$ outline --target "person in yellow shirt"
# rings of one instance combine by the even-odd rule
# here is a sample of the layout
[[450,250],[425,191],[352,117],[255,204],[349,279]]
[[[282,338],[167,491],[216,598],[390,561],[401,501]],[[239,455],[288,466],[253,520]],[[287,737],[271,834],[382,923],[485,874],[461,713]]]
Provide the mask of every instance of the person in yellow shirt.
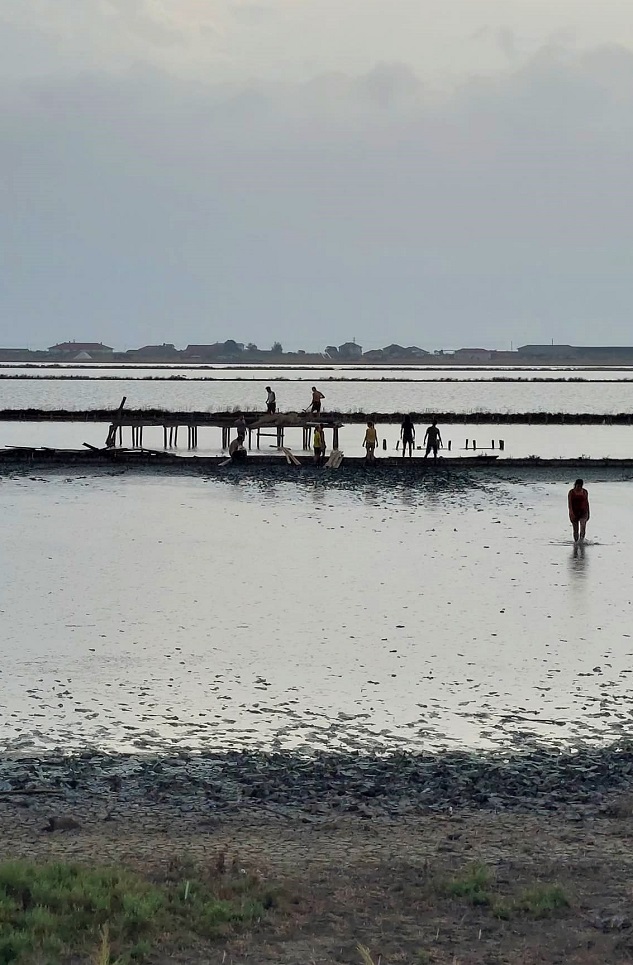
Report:
[[366,449],[366,462],[375,462],[375,450],[378,443],[377,432],[373,422],[368,421],[365,435],[363,445]]
[[314,460],[315,466],[321,466],[322,464],[326,449],[324,429],[322,425],[318,425],[314,430],[313,439]]

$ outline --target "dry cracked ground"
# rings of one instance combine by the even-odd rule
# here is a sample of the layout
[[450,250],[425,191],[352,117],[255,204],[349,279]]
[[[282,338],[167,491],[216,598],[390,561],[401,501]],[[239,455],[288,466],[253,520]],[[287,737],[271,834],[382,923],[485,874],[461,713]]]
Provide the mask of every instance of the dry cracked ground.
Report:
[[[280,815],[262,808],[228,816],[179,818],[140,808],[112,815],[90,809],[80,814],[61,811],[49,800],[0,799],[0,860],[21,858],[123,866],[156,880],[178,868],[204,868],[208,874],[224,875],[226,867],[252,872],[276,891],[276,905],[255,925],[226,932],[211,940],[162,940],[154,944],[148,961],[234,965],[356,963],[433,963],[437,965],[535,965],[539,964],[600,965],[633,962],[633,796],[621,795],[610,798],[598,811],[566,815],[468,810],[397,818],[308,814]],[[60,829],[50,830],[50,817],[63,816]]]

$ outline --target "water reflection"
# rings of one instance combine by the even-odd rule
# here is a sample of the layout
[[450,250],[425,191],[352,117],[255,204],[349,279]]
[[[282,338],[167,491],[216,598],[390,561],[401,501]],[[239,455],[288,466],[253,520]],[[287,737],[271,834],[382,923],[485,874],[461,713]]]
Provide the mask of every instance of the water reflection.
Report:
[[570,569],[572,576],[579,581],[585,579],[587,575],[587,566],[588,560],[586,556],[586,548],[584,542],[576,542],[573,547],[571,555],[569,559]]

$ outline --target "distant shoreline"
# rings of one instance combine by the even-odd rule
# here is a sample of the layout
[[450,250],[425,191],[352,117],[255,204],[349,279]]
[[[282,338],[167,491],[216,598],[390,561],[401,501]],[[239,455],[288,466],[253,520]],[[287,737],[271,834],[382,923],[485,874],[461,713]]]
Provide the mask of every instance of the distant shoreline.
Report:
[[485,369],[504,371],[522,370],[567,371],[623,371],[633,370],[633,362],[603,362],[579,361],[572,358],[555,362],[539,359],[516,361],[459,361],[447,356],[426,361],[398,359],[379,361],[317,359],[306,363],[305,357],[284,357],[278,361],[244,362],[235,359],[225,360],[192,362],[191,360],[166,362],[162,360],[131,361],[127,359],[90,360],[85,362],[75,360],[23,359],[0,360],[0,368],[71,369],[83,370],[98,369],[142,369],[170,370],[174,369],[191,370],[225,370],[230,369],[272,371],[285,368],[297,371],[334,371],[342,369],[387,370],[392,371],[458,369],[462,371],[479,371]]

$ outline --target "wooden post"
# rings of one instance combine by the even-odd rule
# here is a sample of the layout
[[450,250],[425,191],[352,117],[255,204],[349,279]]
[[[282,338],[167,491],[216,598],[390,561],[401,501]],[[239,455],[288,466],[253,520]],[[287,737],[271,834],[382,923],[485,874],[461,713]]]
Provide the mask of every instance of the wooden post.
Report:
[[164,447],[166,450],[168,446],[167,435],[167,426],[165,425],[163,426],[164,434]]
[[334,425],[333,432],[333,449],[339,449],[339,427]]
[[504,452],[505,444],[504,440],[499,440],[499,449]]
[[452,442],[450,439],[448,442],[448,451],[451,451],[452,447]]
[[126,401],[126,397],[123,397],[121,402],[115,414],[115,418],[112,424],[110,425],[106,442],[106,448],[111,448],[116,445],[117,429],[119,430],[119,439],[122,444],[122,432],[121,425],[122,411]]
[[476,440],[473,440],[473,450],[476,450],[477,446],[476,444]]

